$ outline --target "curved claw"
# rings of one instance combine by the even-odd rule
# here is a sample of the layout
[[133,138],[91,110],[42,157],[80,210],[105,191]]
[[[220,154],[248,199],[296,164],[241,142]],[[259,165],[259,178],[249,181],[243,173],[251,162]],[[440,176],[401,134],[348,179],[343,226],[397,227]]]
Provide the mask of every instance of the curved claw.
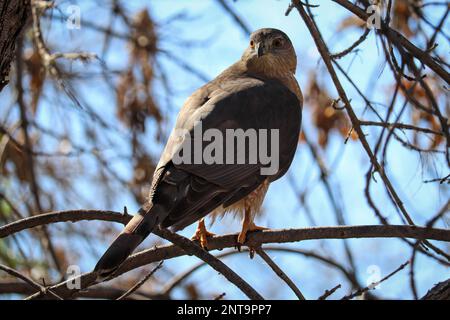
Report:
[[238,243],[243,244],[245,243],[247,234],[250,231],[258,231],[269,230],[269,228],[265,227],[258,226],[256,225],[252,222],[248,223],[243,223],[243,226],[241,231],[238,236]]
[[207,249],[208,243],[208,239],[206,238],[215,236],[215,234],[208,231],[207,231],[206,227],[204,223],[204,219],[200,219],[196,232],[194,234],[191,239],[194,240],[198,240],[200,244],[200,245],[203,249]]

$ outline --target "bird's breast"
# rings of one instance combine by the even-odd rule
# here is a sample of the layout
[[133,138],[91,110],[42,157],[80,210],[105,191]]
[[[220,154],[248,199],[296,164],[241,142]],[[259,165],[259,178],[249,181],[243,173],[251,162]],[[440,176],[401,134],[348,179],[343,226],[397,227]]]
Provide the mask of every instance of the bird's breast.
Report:
[[218,217],[220,218],[224,216],[225,214],[230,213],[243,217],[246,210],[249,210],[251,217],[253,218],[261,213],[261,208],[270,183],[266,178],[254,191],[253,191],[245,197],[238,201],[230,205],[225,208],[221,206],[215,209],[210,215],[212,219],[212,224]]

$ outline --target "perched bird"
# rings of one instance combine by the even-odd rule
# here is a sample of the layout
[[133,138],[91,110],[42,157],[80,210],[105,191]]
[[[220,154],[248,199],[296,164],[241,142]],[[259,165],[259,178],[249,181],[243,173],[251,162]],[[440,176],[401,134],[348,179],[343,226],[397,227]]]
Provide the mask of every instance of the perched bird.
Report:
[[[175,127],[171,134],[155,171],[148,200],[117,237],[98,262],[95,268],[98,278],[108,278],[146,237],[158,226],[180,230],[197,221],[200,221],[194,237],[204,248],[207,244],[207,237],[211,235],[205,228],[204,217],[210,213],[214,217],[230,212],[239,213],[242,217],[242,229],[238,237],[238,243],[244,243],[248,231],[261,230],[266,228],[256,226],[253,221],[261,206],[270,183],[284,175],[291,163],[295,153],[300,131],[303,97],[299,86],[295,78],[297,59],[292,43],[285,33],[277,29],[265,28],[251,33],[249,44],[240,59],[224,71],[216,78],[195,91],[185,102],[178,116]],[[223,134],[229,129],[278,130],[279,145],[271,150],[278,159],[278,169],[270,174],[262,174],[261,168],[265,165],[259,160],[254,163],[245,162],[240,164],[184,162],[174,161],[184,143],[188,142],[194,144],[192,135],[182,136],[179,131],[193,133],[197,123],[201,123],[203,131],[213,129]],[[248,161],[250,151],[246,150],[244,157]],[[205,148],[207,143],[203,140],[201,147]]]

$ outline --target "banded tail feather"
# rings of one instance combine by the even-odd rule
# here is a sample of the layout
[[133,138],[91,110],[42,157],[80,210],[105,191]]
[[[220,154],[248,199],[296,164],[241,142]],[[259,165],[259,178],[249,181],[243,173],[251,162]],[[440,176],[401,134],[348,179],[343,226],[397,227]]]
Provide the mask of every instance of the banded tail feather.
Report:
[[167,215],[166,210],[161,206],[151,204],[146,208],[140,208],[138,212],[128,223],[120,234],[116,238],[109,247],[97,263],[93,271],[97,273],[97,281],[103,281],[108,279],[122,264],[142,242]]

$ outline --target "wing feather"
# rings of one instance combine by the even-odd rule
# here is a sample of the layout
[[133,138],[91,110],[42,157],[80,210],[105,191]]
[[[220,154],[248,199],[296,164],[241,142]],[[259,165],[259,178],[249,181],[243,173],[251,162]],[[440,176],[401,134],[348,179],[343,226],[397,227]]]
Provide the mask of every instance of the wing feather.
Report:
[[[179,115],[174,131],[170,137],[157,168],[155,172],[166,171],[153,187],[156,201],[159,193],[164,193],[165,184],[177,185],[177,194],[171,194],[172,202],[169,207],[169,214],[162,224],[164,227],[173,226],[177,229],[182,228],[201,218],[222,204],[231,205],[255,189],[267,178],[271,181],[276,180],[284,174],[292,161],[297,145],[301,120],[301,105],[295,94],[277,81],[266,81],[249,77],[226,79],[218,83],[212,82],[197,91],[188,99]],[[180,130],[190,133],[190,140],[194,135],[194,125],[201,121],[203,133],[208,129],[218,129],[225,136],[226,129],[279,129],[279,168],[272,176],[263,176],[259,170],[264,166],[258,161],[254,164],[237,164],[173,163],[173,159],[184,143],[191,143],[193,148],[193,141],[186,141],[186,137],[181,137],[174,132]],[[206,141],[202,146],[202,150],[207,145]]]

